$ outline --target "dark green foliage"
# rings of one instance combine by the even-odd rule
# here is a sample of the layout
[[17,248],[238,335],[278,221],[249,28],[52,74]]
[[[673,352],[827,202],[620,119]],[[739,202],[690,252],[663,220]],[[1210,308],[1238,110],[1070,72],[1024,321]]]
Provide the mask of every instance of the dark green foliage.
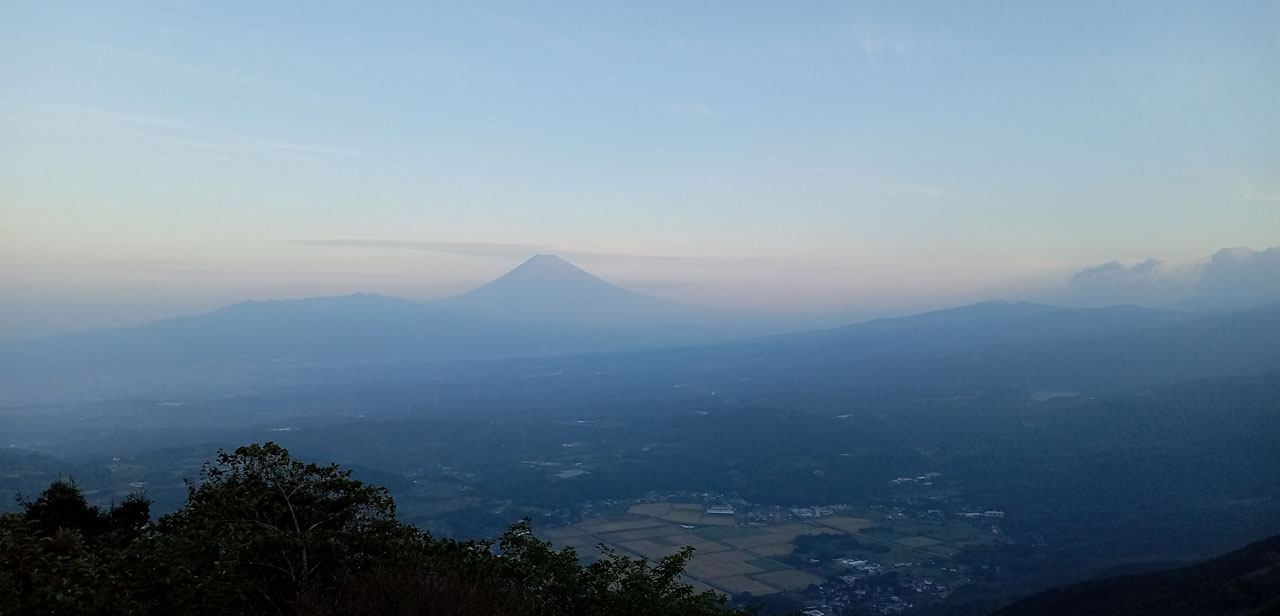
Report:
[[27,500],[19,494],[18,501],[26,520],[36,524],[47,534],[54,534],[59,531],[79,533],[82,537],[92,540],[109,535],[117,542],[126,542],[136,537],[150,520],[150,499],[140,494],[130,494],[120,503],[105,511],[90,505],[74,481],[59,479],[54,481],[34,500]]
[[77,531],[60,528],[49,534],[41,533],[41,524],[17,514],[4,514],[0,521],[0,614],[90,614],[84,607],[103,585],[95,577],[95,563],[84,554],[83,537]]
[[270,443],[239,448],[232,454],[220,453],[216,462],[204,465],[201,482],[190,484],[187,507],[160,519],[155,529],[154,550],[144,564],[152,567],[147,578],[158,582],[157,592],[167,592],[165,603],[189,611],[209,612],[224,611],[272,612],[287,611],[297,596],[328,587],[349,570],[365,568],[393,553],[406,531],[394,520],[394,506],[385,489],[366,485],[350,477],[350,471],[296,461],[283,448]]
[[26,519],[37,523],[43,528],[51,532],[61,529],[78,531],[86,535],[96,535],[106,529],[102,514],[97,508],[90,506],[78,488],[73,482],[65,480],[55,480],[35,500],[27,501],[20,497],[18,499]]
[[[715,615],[738,613],[722,609],[723,598],[709,593],[697,594],[679,578],[692,553],[690,548],[662,560],[656,566],[607,551],[596,562],[583,567],[572,549],[557,551],[533,536],[526,521],[513,526],[497,541],[458,542],[447,540],[422,544],[416,566],[389,570],[381,569],[348,581],[337,603],[311,613],[423,615],[440,613],[465,615],[514,614],[533,616],[650,615]],[[408,595],[403,588],[414,589]]]
[[57,482],[34,501],[23,503],[24,514],[9,514],[0,519],[0,614],[210,614],[387,615],[452,614],[583,615],[723,615],[723,598],[710,593],[697,594],[679,579],[693,551],[688,548],[653,565],[609,552],[585,567],[571,549],[557,551],[533,536],[527,521],[516,525],[496,541],[441,541],[395,519],[395,506],[385,489],[354,480],[349,470],[297,461],[282,447],[269,443],[242,447],[204,466],[200,481],[190,483],[187,506],[147,527],[148,502],[134,496],[105,513],[89,506],[73,483]]
[[23,513],[0,515],[0,614],[105,614],[135,611],[139,607],[124,589],[131,546],[137,543],[149,518],[150,500],[135,493],[105,512],[89,504],[73,481],[56,480],[34,500],[18,499]]
[[119,504],[111,508],[105,516],[107,526],[114,531],[120,533],[129,538],[136,538],[150,522],[150,515],[151,501],[145,496],[138,494],[130,494]]

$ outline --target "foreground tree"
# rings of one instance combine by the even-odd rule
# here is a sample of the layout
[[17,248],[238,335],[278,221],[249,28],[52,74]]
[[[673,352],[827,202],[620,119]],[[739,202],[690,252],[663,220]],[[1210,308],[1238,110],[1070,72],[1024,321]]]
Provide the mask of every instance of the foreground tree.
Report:
[[76,531],[85,539],[94,540],[109,535],[117,542],[127,542],[137,537],[150,520],[150,500],[142,494],[130,494],[121,502],[104,511],[89,504],[76,484],[72,480],[56,479],[35,500],[28,500],[19,494],[17,498],[25,519],[36,524],[47,533]]
[[157,524],[150,564],[161,589],[169,589],[165,603],[177,612],[205,612],[290,613],[299,596],[319,596],[351,574],[396,557],[399,550],[415,540],[415,530],[395,522],[394,504],[384,488],[370,486],[352,478],[350,470],[295,461],[283,447],[270,443],[239,448],[232,454],[221,452],[215,462],[204,465],[199,481],[189,482],[187,506],[161,519]]
[[134,494],[105,511],[90,505],[73,481],[58,479],[33,500],[17,497],[23,513],[0,515],[0,614],[109,614],[135,611],[138,606],[128,598],[125,579],[127,555],[149,521],[150,502],[145,496]]
[[[259,614],[412,616],[429,614],[472,615],[722,615],[724,598],[711,593],[695,593],[680,577],[693,551],[688,548],[653,565],[606,551],[598,561],[584,567],[571,549],[556,551],[533,535],[526,519],[496,540],[462,542],[438,538],[396,521],[394,503],[384,488],[366,485],[335,465],[323,466],[294,460],[284,448],[269,443],[242,447],[203,466],[199,480],[189,482],[187,506],[144,528],[138,526],[136,503],[104,513],[88,506],[74,484],[55,485],[27,508],[27,515],[7,515],[0,526],[0,614]],[[130,528],[136,541],[85,541],[81,529],[91,527],[102,537],[115,537]]]

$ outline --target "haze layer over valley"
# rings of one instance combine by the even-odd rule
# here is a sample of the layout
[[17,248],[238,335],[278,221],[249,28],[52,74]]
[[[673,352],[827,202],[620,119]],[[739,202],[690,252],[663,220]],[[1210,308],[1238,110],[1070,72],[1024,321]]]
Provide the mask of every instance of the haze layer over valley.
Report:
[[[929,567],[974,566],[979,553],[1011,571],[1009,579],[965,600],[978,604],[1100,572],[1125,562],[1162,562],[1215,553],[1267,534],[1280,510],[1279,477],[1266,461],[1280,454],[1269,431],[1280,419],[1273,396],[1280,369],[1280,304],[1232,312],[1189,312],[1137,307],[1071,308],[997,301],[831,328],[745,337],[786,327],[749,313],[724,314],[658,300],[615,287],[554,256],[537,256],[492,283],[452,299],[426,304],[372,295],[237,304],[219,311],[132,328],[2,343],[8,448],[2,455],[8,488],[30,491],[59,474],[71,473],[99,500],[143,486],[161,510],[178,506],[185,491],[182,478],[220,446],[273,439],[304,455],[328,456],[393,489],[403,517],[435,532],[465,537],[490,534],[525,515],[551,529],[611,510],[664,497],[732,502],[744,511],[829,504],[899,520],[1000,511],[997,540],[970,538],[950,545],[959,554]],[[711,587],[733,593],[738,586],[702,574]],[[1124,522],[1141,517],[1140,532]]]

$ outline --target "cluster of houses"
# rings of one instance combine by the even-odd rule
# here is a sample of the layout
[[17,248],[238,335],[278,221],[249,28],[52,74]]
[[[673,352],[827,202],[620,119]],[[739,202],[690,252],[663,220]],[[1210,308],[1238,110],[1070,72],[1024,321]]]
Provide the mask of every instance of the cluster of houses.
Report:
[[793,507],[789,509],[791,516],[794,518],[806,519],[834,515],[838,512],[846,510],[851,507],[846,504],[835,504],[833,505],[816,505],[808,507]]
[[[943,584],[917,576],[901,574],[890,584],[884,586],[873,576],[868,573],[846,574],[840,578],[846,585],[842,598],[838,595],[827,605],[817,608],[823,613],[830,616],[850,613],[844,608],[856,606],[856,613],[889,614],[901,612],[915,607],[921,599],[935,599],[944,598],[950,594],[950,588]],[[900,563],[894,566],[897,570],[908,563]]]
[[[855,570],[866,573],[876,573],[882,571],[882,566],[876,563],[871,563],[865,560],[858,560],[846,557],[834,559],[835,563],[846,568]],[[861,576],[845,576],[855,581]],[[848,583],[853,583],[849,580],[844,580]]]
[[899,477],[891,480],[891,483],[895,485],[900,485],[910,483],[919,483],[922,485],[929,486],[933,484],[933,479],[941,476],[941,473],[937,472],[928,472],[923,475],[912,477]]
[[989,511],[977,512],[957,512],[956,515],[968,518],[976,518],[980,517],[991,518],[1004,518],[1004,512],[999,510],[987,510]]

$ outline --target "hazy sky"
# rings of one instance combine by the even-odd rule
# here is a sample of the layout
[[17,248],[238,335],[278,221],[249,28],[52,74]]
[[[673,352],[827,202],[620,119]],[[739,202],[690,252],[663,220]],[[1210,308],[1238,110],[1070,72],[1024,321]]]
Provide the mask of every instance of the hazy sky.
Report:
[[686,301],[814,310],[876,310],[941,304],[1049,289],[1100,263],[1199,262],[1223,247],[1267,248],[1280,242],[1280,2],[864,3],[838,2],[212,3],[0,2],[0,319],[0,335],[151,318],[239,300],[370,291],[423,299],[465,290],[539,252],[554,252],[624,286]]

